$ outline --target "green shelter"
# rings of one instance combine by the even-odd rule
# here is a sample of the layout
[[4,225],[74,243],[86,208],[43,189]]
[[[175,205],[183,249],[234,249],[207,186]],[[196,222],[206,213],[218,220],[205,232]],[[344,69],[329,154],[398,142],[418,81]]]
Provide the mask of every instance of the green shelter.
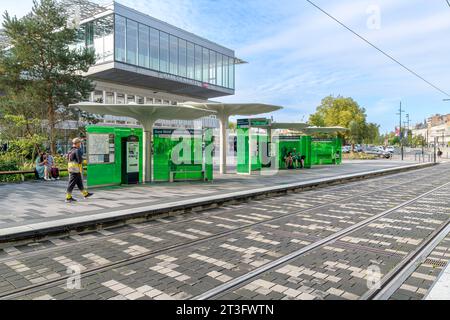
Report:
[[[342,163],[342,140],[338,137],[331,138],[312,138],[312,165],[320,165],[331,164],[338,165]],[[347,131],[348,129],[341,127],[309,127],[304,130],[305,133],[310,134],[324,134],[329,135]]]
[[142,142],[143,132],[142,128],[117,127],[103,126],[87,126],[87,159],[88,163],[87,170],[87,183],[89,187],[96,186],[131,184],[142,183],[142,154],[143,147]]
[[[93,165],[101,165],[88,174],[88,185],[107,185],[122,184],[124,180],[117,178],[121,169],[124,164],[119,162],[118,158],[126,157],[123,151],[127,149],[130,153],[134,153],[135,161],[139,160],[139,164],[134,163],[132,168],[140,167],[136,179],[136,173],[127,175],[128,183],[147,183],[153,181],[153,171],[152,161],[154,155],[152,151],[153,133],[153,125],[156,120],[195,120],[215,113],[214,111],[202,109],[190,106],[180,105],[173,106],[167,105],[160,105],[128,104],[124,105],[85,102],[72,105],[71,106],[93,114],[120,116],[133,118],[139,121],[143,127],[139,132],[136,128],[133,134],[129,133],[129,141],[119,140],[123,138],[120,131],[114,131],[119,128],[108,128],[109,132],[98,133],[93,131],[90,140],[95,142],[88,143],[88,153],[92,153],[92,159],[89,154],[89,160],[94,159]],[[202,165],[208,158],[203,151],[202,156],[196,156],[198,161],[194,160],[186,165],[197,164],[197,168],[167,164],[164,175],[168,176],[167,182],[183,178],[191,178],[197,173],[201,175],[204,180],[212,180],[212,171],[205,167],[198,171],[199,157],[202,157]],[[199,136],[206,137],[201,133],[184,140],[184,145],[195,146]],[[154,157],[159,160],[163,157],[158,153]],[[164,174],[159,171],[156,176],[161,178]],[[161,144],[162,138],[158,136],[157,142]],[[164,150],[164,154],[173,152],[171,150]],[[135,156],[139,150],[139,158]],[[100,162],[103,155],[104,163]],[[163,144],[169,147],[173,144]],[[105,155],[109,151],[109,158]],[[180,151],[187,154],[191,152]],[[114,176],[109,174],[114,171]],[[110,140],[106,140],[108,134]],[[92,169],[88,164],[88,170]],[[107,151],[107,144],[110,149]],[[212,147],[207,149],[212,151]],[[107,168],[106,172],[102,168]],[[91,128],[90,130],[99,130]]]

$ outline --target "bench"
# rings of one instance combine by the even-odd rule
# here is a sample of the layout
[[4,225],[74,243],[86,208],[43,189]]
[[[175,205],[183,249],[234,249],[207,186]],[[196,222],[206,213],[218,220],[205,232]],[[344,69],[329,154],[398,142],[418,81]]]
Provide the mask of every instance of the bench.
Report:
[[[35,170],[24,170],[20,171],[0,171],[0,176],[13,175],[21,175],[21,180],[24,181],[25,181],[25,175],[28,174],[35,174]],[[63,172],[67,172],[67,169],[61,169],[58,171]]]
[[199,171],[197,170],[186,170],[172,171],[172,169],[169,173],[169,182],[173,183],[175,180],[175,176],[176,174],[191,173],[201,173],[202,177],[201,180],[203,181],[207,181],[207,179],[206,174],[204,170]]

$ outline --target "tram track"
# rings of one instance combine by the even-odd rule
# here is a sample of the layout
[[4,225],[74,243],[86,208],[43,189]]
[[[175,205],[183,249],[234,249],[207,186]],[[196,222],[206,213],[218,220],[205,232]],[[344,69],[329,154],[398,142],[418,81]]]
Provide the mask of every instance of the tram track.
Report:
[[[201,218],[206,218],[222,214],[224,211],[217,212],[221,207],[213,209],[206,209],[202,212],[188,213],[186,215],[194,214],[194,218],[180,219],[173,221],[167,221],[149,225],[133,229],[126,228],[110,235],[101,235],[102,240],[107,240],[122,236],[136,231],[143,232],[156,229],[162,226],[177,225],[192,222]],[[62,250],[84,245],[95,244],[99,240],[96,238],[90,238],[85,240],[81,240],[76,242],[58,246],[40,249],[34,252],[27,252],[12,256],[8,256],[0,257],[0,263],[20,259],[28,258],[44,254],[45,253],[50,253],[56,249]],[[365,192],[360,193],[338,200],[332,200],[320,205],[307,208],[303,208],[277,217],[272,219],[261,222],[268,223],[287,217],[301,213],[305,210],[311,210],[318,209],[336,203],[347,201],[359,196],[363,196],[375,192],[386,190],[386,186]],[[299,195],[306,191],[313,195],[329,194],[338,191],[348,189],[349,187],[354,188],[367,184],[367,180],[358,182],[347,182],[342,185],[318,187],[311,190],[294,193]],[[397,183],[387,188],[389,189],[405,185],[423,179],[423,177],[416,178],[407,182]],[[371,182],[380,182],[389,178],[389,176],[371,178]],[[228,215],[242,211],[240,207],[225,211]],[[395,174],[395,177],[402,177],[411,173],[409,172]],[[259,200],[250,200],[244,204],[249,204],[253,202],[268,200],[270,198]],[[245,225],[239,228],[246,228],[258,225],[259,223]],[[415,171],[415,173],[421,173],[429,168],[423,168]],[[91,230],[81,234],[91,234]],[[273,196],[274,199],[282,197],[280,196]],[[279,201],[286,205],[284,200]],[[273,203],[277,204],[278,202]]]
[[[382,218],[423,198],[437,191],[450,185],[450,181],[440,186],[422,194],[415,198],[407,201],[397,206],[358,223],[318,241],[282,257],[254,270],[193,298],[195,300],[207,300],[229,291],[250,281],[260,275],[300,257],[308,253],[317,248],[325,246],[368,225],[378,219]],[[383,297],[383,292],[378,292],[378,291],[367,295],[367,298],[376,297],[378,298]],[[409,262],[413,263],[417,253],[413,253],[412,256],[405,259],[405,264]],[[401,274],[400,270],[393,272],[393,275],[388,277],[390,279]],[[449,222],[449,220],[443,228],[444,232],[448,226]],[[385,286],[389,284],[394,288],[391,282],[386,282]],[[435,238],[435,236],[429,241],[427,241],[425,245]],[[397,281],[398,285],[398,279],[393,279],[390,281]],[[437,234],[442,235],[442,231]]]
[[[111,269],[129,265],[143,261],[151,257],[162,253],[185,248],[207,242],[230,235],[239,231],[263,224],[270,223],[288,217],[329,206],[338,203],[344,202],[348,200],[397,187],[401,185],[405,185],[424,178],[423,176],[416,179],[393,185],[388,188],[384,187],[357,194],[338,200],[334,200],[321,205],[308,208],[304,208],[274,218],[250,224],[244,225],[235,229],[215,234],[215,235],[202,238],[194,241],[190,241],[166,247],[133,257],[86,270],[81,275],[85,277]],[[12,299],[27,293],[38,291],[56,285],[63,283],[70,276],[63,276],[56,279],[39,283],[0,294],[0,299]],[[423,197],[436,190],[446,185],[443,185],[438,188],[420,195],[420,196],[389,210],[357,224],[353,227],[367,224],[376,219],[398,209],[398,207],[402,207]],[[344,230],[313,244],[317,247],[322,243],[329,242],[331,238],[336,239]],[[179,221],[174,221],[169,223],[187,223],[186,219]],[[96,238],[89,242],[99,241]],[[346,186],[333,189],[340,189],[349,186]],[[117,237],[116,233],[110,237]],[[199,218],[197,217],[188,220],[194,220]],[[380,180],[388,178],[383,176]],[[149,229],[156,226],[148,226]],[[72,245],[80,245],[78,242]],[[427,177],[434,177],[434,174]],[[124,233],[130,232],[127,229]],[[42,251],[35,254],[42,254]],[[14,259],[20,258],[15,256]],[[230,282],[234,283],[235,279]],[[359,186],[359,183],[354,186]]]
[[369,291],[361,297],[361,300],[388,300],[401,286],[434,249],[450,232],[450,219],[448,219],[444,225],[443,225],[437,230],[425,241],[417,248],[412,252],[399,264],[381,280],[380,286]]

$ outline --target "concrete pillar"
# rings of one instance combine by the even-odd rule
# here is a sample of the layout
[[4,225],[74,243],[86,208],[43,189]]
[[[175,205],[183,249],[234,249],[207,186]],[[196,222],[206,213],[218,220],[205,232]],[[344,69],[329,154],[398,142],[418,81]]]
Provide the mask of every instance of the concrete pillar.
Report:
[[143,124],[144,128],[143,141],[143,184],[152,183],[152,172],[153,174],[152,165],[152,156],[153,158],[152,149],[152,143],[153,127],[154,121],[145,121]]
[[227,172],[227,159],[228,139],[228,135],[229,119],[228,115],[222,114],[217,118],[219,118],[220,126],[220,174],[226,174]]

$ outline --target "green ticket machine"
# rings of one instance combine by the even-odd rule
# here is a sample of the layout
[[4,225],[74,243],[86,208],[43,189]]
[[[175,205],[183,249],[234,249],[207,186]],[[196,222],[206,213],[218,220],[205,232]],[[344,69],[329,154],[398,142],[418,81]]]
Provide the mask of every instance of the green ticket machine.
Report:
[[140,138],[134,135],[130,135],[130,136],[122,138],[122,184],[138,184],[140,180]]
[[314,138],[312,141],[312,165],[338,165],[342,163],[342,141],[340,138],[322,139],[318,138]]

